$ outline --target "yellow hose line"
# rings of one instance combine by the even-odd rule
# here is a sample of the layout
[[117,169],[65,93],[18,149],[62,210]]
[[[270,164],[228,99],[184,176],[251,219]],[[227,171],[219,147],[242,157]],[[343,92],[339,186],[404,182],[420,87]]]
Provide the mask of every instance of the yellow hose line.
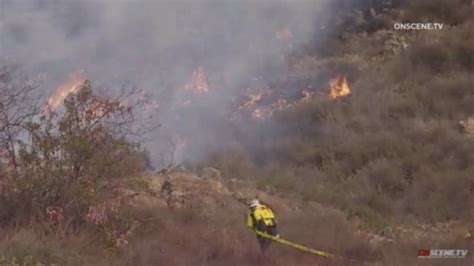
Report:
[[330,258],[334,257],[335,256],[331,254],[326,252],[314,249],[295,243],[292,242],[284,239],[275,237],[266,233],[261,231],[255,230],[255,233],[261,236],[281,244],[289,246],[299,250],[313,254],[319,256]]

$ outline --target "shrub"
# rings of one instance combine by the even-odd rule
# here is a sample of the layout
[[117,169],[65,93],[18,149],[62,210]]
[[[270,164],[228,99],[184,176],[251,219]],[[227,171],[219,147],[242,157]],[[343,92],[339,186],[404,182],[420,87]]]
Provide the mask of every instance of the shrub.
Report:
[[441,31],[425,32],[417,36],[412,38],[411,43],[405,56],[415,67],[428,69],[434,73],[445,73],[454,70],[472,70],[474,60],[473,57],[474,48],[470,44],[473,40],[474,36],[472,28],[472,22],[453,29],[445,29]]
[[428,21],[439,21],[453,25],[457,25],[463,23],[471,17],[471,4],[469,1],[461,0],[443,1],[445,0],[413,0],[408,2],[408,13],[406,17],[410,22],[423,20]]
[[66,99],[64,113],[58,115],[54,112],[44,113],[38,120],[24,124],[29,141],[18,141],[20,148],[17,157],[17,174],[10,179],[1,196],[4,203],[0,209],[2,224],[14,223],[27,224],[33,221],[40,221],[46,225],[45,230],[66,230],[70,227],[76,228],[87,223],[94,225],[104,234],[104,239],[118,246],[126,242],[124,233],[133,228],[134,222],[117,210],[134,194],[132,189],[144,189],[139,177],[146,169],[147,161],[138,144],[127,138],[128,130],[134,121],[131,107],[122,105],[119,99],[111,100],[94,94],[90,83],[86,82],[79,92]]
[[228,151],[216,155],[210,158],[205,164],[210,165],[218,169],[224,178],[229,179],[252,179],[254,176],[254,166],[251,160],[243,152],[239,151]]
[[[43,236],[32,228],[27,229],[22,229],[2,235],[2,240],[0,243],[0,253],[4,260],[0,260],[0,265],[25,265],[32,266],[40,264],[41,265],[83,265],[86,263],[83,258],[77,254],[77,252],[70,248],[66,248],[64,245],[64,240],[52,237],[48,238]],[[69,245],[74,242],[70,237],[70,241]],[[87,264],[93,263],[90,260]]]

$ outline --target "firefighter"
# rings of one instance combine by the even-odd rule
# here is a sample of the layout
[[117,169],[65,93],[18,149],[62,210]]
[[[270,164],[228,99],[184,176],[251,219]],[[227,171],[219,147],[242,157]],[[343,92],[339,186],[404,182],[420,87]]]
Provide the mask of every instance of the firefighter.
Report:
[[[277,229],[277,222],[274,214],[272,209],[266,204],[264,204],[257,199],[250,200],[249,207],[250,211],[247,217],[247,226],[255,231],[263,232],[267,234],[278,238],[279,236]],[[263,255],[268,248],[272,240],[264,237],[257,234],[257,238]]]

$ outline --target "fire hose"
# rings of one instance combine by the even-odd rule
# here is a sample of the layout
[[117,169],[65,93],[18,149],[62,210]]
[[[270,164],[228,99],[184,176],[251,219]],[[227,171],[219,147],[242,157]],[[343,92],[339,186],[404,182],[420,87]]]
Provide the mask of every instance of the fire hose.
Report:
[[255,230],[254,230],[256,234],[262,237],[269,239],[273,241],[299,250],[305,252],[315,255],[324,257],[328,258],[332,258],[335,256],[331,254],[326,252],[311,248],[283,239],[279,237],[276,237],[261,231]]

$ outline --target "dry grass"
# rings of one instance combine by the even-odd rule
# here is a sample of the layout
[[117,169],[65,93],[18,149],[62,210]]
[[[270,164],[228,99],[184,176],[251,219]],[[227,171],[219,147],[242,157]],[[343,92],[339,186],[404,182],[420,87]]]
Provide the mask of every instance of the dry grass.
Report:
[[[249,151],[250,158],[258,157],[259,167],[252,176],[257,176],[257,186],[261,189],[283,196],[290,194],[301,195],[302,199],[324,203],[341,209],[352,215],[357,214],[371,230],[380,231],[389,224],[409,219],[432,222],[456,220],[470,221],[474,216],[473,196],[474,148],[471,135],[464,134],[457,128],[458,122],[474,115],[474,96],[472,72],[474,49],[471,44],[474,37],[472,19],[453,3],[446,1],[420,1],[412,1],[408,13],[430,18],[443,14],[437,18],[458,26],[451,28],[447,26],[444,30],[401,34],[407,45],[407,49],[394,54],[378,53],[390,35],[383,32],[370,35],[361,34],[345,41],[346,45],[336,46],[344,54],[335,58],[324,59],[303,56],[295,65],[295,77],[318,80],[322,71],[329,71],[327,62],[336,62],[340,65],[345,65],[341,60],[348,60],[346,65],[354,64],[353,58],[362,47],[371,47],[358,56],[368,60],[376,58],[350,79],[352,94],[348,97],[331,101],[320,96],[307,103],[278,114],[275,119],[277,126],[272,129],[271,139],[256,154],[254,150]],[[232,161],[220,160],[218,167],[225,169],[226,164],[234,165]],[[268,131],[256,136],[266,139]]]
[[[330,47],[329,58],[301,54],[292,68],[292,79],[319,81],[339,72],[348,72],[352,95],[334,101],[318,96],[309,102],[276,114],[273,120],[249,126],[249,136],[243,141],[242,150],[219,154],[204,163],[220,169],[226,181],[243,180],[247,188],[253,185],[271,195],[283,237],[351,259],[356,262],[321,259],[283,246],[274,245],[265,259],[261,256],[254,235],[245,227],[244,214],[246,210],[228,195],[209,192],[188,201],[183,208],[168,208],[159,200],[121,208],[114,228],[127,228],[135,221],[142,221],[123,248],[113,247],[96,228],[82,220],[70,227],[45,225],[44,209],[26,200],[20,192],[15,199],[2,194],[0,254],[8,260],[15,258],[22,264],[26,260],[48,264],[72,265],[360,265],[364,263],[376,265],[413,265],[421,263],[415,256],[419,248],[474,248],[472,242],[449,237],[434,230],[418,237],[419,229],[403,234],[388,236],[387,231],[397,225],[403,228],[422,223],[446,223],[453,220],[469,225],[474,218],[474,149],[473,136],[459,131],[458,122],[474,115],[474,98],[473,81],[474,57],[472,22],[466,12],[471,10],[456,7],[455,1],[438,1],[418,0],[403,4],[412,7],[397,19],[409,21],[415,19],[438,20],[457,27],[435,32],[407,34],[408,49],[395,53],[387,53],[384,46],[389,37],[386,32],[350,36]],[[377,245],[372,242],[369,231],[385,235]],[[83,214],[88,211],[83,207],[71,209]],[[422,265],[439,265],[435,262],[427,261]],[[24,221],[18,228],[13,225],[19,220]],[[468,259],[460,261],[460,265],[472,262]],[[233,189],[244,189],[234,184]]]

